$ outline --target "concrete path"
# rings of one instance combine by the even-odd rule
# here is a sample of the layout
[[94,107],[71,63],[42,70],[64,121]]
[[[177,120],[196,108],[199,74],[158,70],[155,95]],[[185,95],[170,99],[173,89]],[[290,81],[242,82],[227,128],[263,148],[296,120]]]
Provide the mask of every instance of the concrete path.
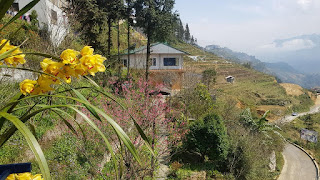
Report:
[[277,180],[316,180],[316,168],[313,163],[309,156],[306,154],[301,150],[295,146],[291,144],[286,144],[285,148],[282,154],[283,154],[284,160],[284,165],[280,176]]

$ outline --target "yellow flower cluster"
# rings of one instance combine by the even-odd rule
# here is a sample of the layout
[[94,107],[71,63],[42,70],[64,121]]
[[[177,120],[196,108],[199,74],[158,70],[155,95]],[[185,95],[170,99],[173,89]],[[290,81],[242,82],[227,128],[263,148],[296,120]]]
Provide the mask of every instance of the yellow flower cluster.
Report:
[[[2,54],[12,49],[16,49],[10,53],[9,57],[5,58],[4,61],[8,66],[13,65],[14,67],[18,65],[19,63],[22,64],[23,64],[27,61],[23,58],[25,58],[25,55],[20,53],[22,53],[22,52],[18,47],[11,45],[10,44],[6,39],[2,39],[4,40],[1,40],[0,45],[1,47],[5,42],[6,44],[2,47],[4,48],[0,49],[0,54]],[[0,65],[4,64],[1,61],[0,60]]]
[[31,173],[21,173],[17,174],[11,174],[5,179],[8,180],[43,180],[42,176],[41,174],[37,174],[33,176]]
[[[93,54],[94,49],[89,46],[85,46],[80,52],[70,49],[63,51],[60,56],[60,61],[58,62],[48,58],[45,58],[40,64],[43,71],[48,74],[52,75],[52,76],[46,75],[40,75],[37,81],[26,79],[20,83],[20,90],[24,95],[29,94],[39,94],[47,92],[53,90],[49,85],[60,83],[59,79],[63,80],[67,83],[71,83],[71,77],[77,77],[87,75],[89,74],[93,76],[98,72],[104,72],[106,68],[102,63],[107,59],[102,56],[97,54]],[[58,78],[51,77],[53,76],[54,76]]]

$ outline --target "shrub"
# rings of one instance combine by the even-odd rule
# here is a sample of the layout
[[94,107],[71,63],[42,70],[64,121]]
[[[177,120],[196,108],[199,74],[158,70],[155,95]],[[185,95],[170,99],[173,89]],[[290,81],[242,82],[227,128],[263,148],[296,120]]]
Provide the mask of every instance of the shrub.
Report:
[[207,159],[215,164],[217,168],[222,168],[223,164],[224,164],[228,154],[229,144],[229,140],[227,135],[226,128],[223,122],[220,117],[214,114],[208,114],[202,121],[198,121],[191,125],[190,130],[183,142],[183,147],[186,151],[195,153],[201,155],[202,160]]

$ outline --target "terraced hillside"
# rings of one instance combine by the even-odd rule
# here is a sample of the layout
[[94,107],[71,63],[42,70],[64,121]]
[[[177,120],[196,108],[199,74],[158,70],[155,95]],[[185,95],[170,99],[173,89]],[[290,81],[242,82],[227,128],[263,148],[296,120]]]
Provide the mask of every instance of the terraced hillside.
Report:
[[[215,85],[209,90],[218,96],[226,96],[234,99],[238,102],[238,106],[241,108],[249,107],[256,110],[259,115],[270,109],[271,113],[269,117],[270,120],[274,120],[284,115],[295,111],[299,112],[308,109],[313,103],[312,99],[313,94],[302,88],[302,94],[298,95],[288,95],[283,87],[278,83],[274,77],[243,66],[238,64],[232,63],[213,54],[205,52],[198,48],[187,44],[177,44],[176,47],[185,51],[191,54],[191,56],[200,56],[203,61],[194,61],[190,58],[186,57],[184,67],[185,71],[184,80],[184,88],[192,87],[201,81],[203,71],[207,69],[215,69],[217,73],[217,79]],[[225,78],[227,76],[233,76],[235,79],[234,83],[228,83]]]

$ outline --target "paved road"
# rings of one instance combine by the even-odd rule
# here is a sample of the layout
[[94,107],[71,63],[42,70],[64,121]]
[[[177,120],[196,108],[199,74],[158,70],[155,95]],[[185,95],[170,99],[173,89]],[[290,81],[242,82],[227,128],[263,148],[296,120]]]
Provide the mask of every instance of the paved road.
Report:
[[300,113],[296,116],[288,115],[276,121],[276,123],[285,124],[285,123],[289,123],[295,119],[295,118],[306,115],[307,114],[314,114],[320,111],[320,96],[317,96],[317,98],[314,106],[310,108],[310,111],[302,113]]
[[307,155],[302,151],[298,148],[291,144],[287,144],[282,154],[283,154],[285,162],[280,176],[277,180],[316,180],[316,169],[312,161],[308,155]]
[[[283,154],[284,160],[285,160],[283,168],[280,176],[277,180],[312,180],[316,179],[316,168],[313,163],[309,156],[307,155],[301,150],[295,146],[291,144],[287,144],[282,154]],[[276,123],[284,124],[285,123],[289,123],[299,116],[303,116],[307,114],[312,114],[316,113],[320,111],[320,97],[318,96],[316,100],[315,104],[308,112],[300,113],[296,116],[294,116],[288,115],[283,118],[278,120]]]

